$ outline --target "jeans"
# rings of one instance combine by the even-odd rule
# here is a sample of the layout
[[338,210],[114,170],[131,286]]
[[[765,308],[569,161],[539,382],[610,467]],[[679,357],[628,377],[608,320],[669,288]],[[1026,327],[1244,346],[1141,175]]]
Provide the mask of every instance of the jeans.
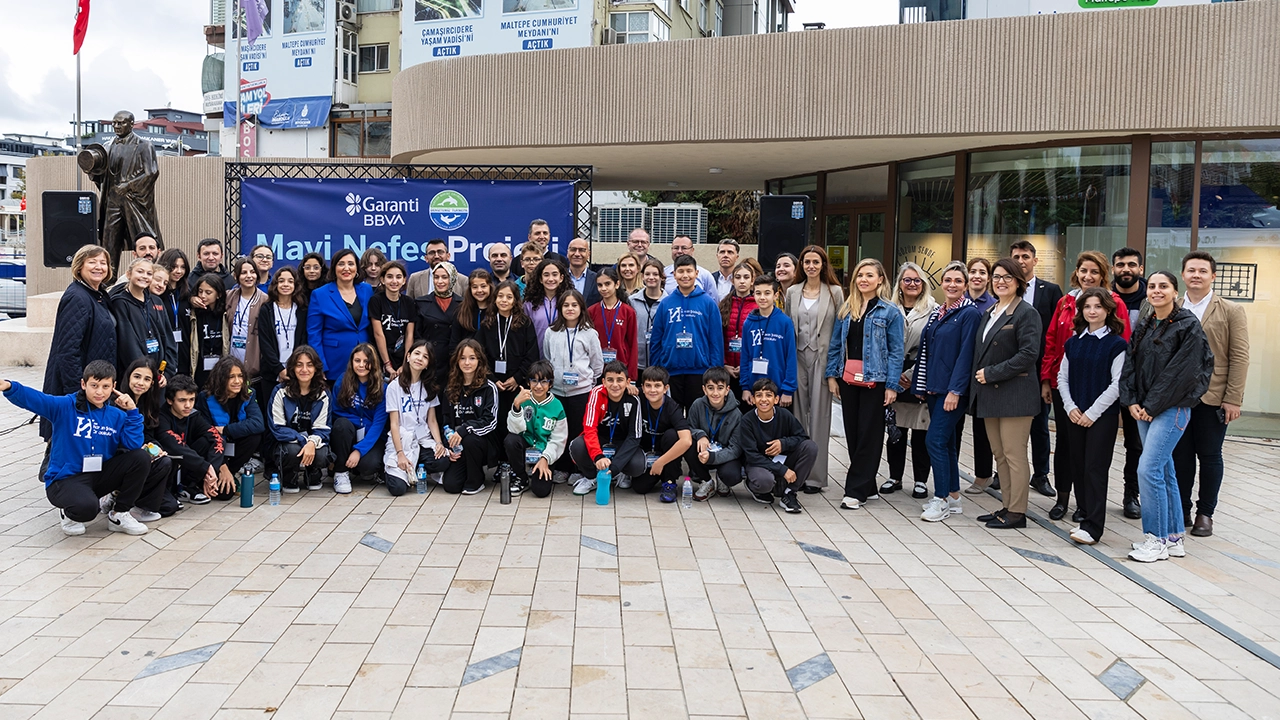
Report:
[[1139,421],[1138,426],[1143,444],[1143,451],[1139,462],[1138,475],[1142,504],[1142,524],[1144,532],[1160,538],[1173,538],[1182,536],[1184,529],[1181,503],[1173,457],[1174,449],[1190,423],[1191,408],[1171,408],[1157,415],[1151,422]]
[[1190,420],[1187,431],[1174,449],[1173,455],[1180,492],[1181,504],[1184,516],[1189,516],[1192,508],[1191,494],[1196,480],[1196,468],[1198,459],[1200,487],[1196,508],[1196,514],[1212,517],[1216,507],[1224,473],[1222,450],[1227,427],[1218,417],[1220,407],[1200,403],[1191,409]]
[[934,475],[934,496],[940,498],[945,498],[951,493],[958,493],[960,489],[958,458],[955,427],[963,420],[967,404],[965,397],[961,396],[956,408],[949,412],[943,410],[946,394],[932,394],[927,396],[930,410],[930,425],[926,438],[926,442]]

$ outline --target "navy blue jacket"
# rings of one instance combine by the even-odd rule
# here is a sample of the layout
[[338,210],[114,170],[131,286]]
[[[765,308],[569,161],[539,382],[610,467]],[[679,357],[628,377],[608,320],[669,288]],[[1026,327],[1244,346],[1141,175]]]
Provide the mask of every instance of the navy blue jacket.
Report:
[[[114,365],[117,361],[115,322],[105,290],[94,291],[80,281],[73,281],[60,298],[42,389],[46,394],[63,395],[79,391],[83,369],[94,360],[106,360]],[[46,427],[42,423],[42,436],[47,439]]]
[[366,383],[360,383],[351,408],[344,407],[334,399],[333,408],[334,415],[348,419],[356,429],[365,428],[365,437],[354,445],[354,449],[364,456],[369,453],[386,430],[388,416],[385,403],[386,385],[383,385],[382,401],[369,405],[366,401],[368,392]]
[[223,428],[222,434],[225,438],[234,442],[247,437],[260,435],[265,432],[265,422],[253,390],[249,389],[249,400],[236,400],[230,401],[227,408],[206,390],[199,393],[196,405],[198,411],[214,426]]
[[972,371],[973,349],[982,314],[966,295],[957,306],[939,320],[940,306],[934,310],[927,325],[922,332],[919,353],[912,380],[911,390],[915,395],[954,393],[961,397],[968,393]]
[[359,324],[354,322],[350,312],[335,283],[329,283],[314,290],[309,300],[306,317],[308,342],[320,354],[326,378],[334,382],[341,376],[351,353],[358,344],[369,341],[369,320],[367,307],[374,290],[368,284],[361,282],[354,285],[358,302],[362,310]]
[[311,440],[317,449],[328,444],[331,430],[331,398],[328,392],[321,388],[314,393],[310,402],[304,405],[288,396],[285,384],[278,384],[272,394],[269,407],[268,426],[275,440],[281,444],[294,443],[301,445]]

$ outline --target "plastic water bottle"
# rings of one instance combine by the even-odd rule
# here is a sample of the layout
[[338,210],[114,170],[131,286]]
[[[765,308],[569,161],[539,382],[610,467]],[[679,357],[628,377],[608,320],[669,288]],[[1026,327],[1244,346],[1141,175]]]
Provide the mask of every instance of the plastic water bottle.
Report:
[[269,505],[274,506],[280,505],[281,486],[278,474],[274,473],[270,476],[269,487]]
[[255,475],[251,472],[246,472],[241,474],[240,494],[240,506],[243,508],[251,508],[253,505],[253,499],[255,480]]
[[417,468],[416,481],[416,490],[418,494],[426,494],[427,490],[427,473],[423,464],[419,464]]
[[687,509],[692,507],[693,491],[691,480],[687,475],[683,480],[682,499],[683,507]]
[[598,471],[597,475],[596,500],[598,505],[606,505],[609,503],[612,479],[610,470],[606,468]]

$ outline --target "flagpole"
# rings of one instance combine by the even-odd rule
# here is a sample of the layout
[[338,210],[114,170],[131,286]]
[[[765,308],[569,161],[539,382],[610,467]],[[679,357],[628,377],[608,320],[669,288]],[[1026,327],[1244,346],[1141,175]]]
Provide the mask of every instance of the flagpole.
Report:
[[[81,67],[80,54],[77,50],[75,57],[76,63],[76,103],[75,126],[75,148],[78,157],[82,144],[82,123],[81,106],[82,102],[81,81]],[[83,173],[77,167],[76,176],[76,183],[78,193],[82,188],[82,177]],[[79,6],[77,1],[76,7],[78,14]]]
[[235,55],[236,71],[236,81],[234,90],[236,106],[236,113],[234,129],[235,139],[235,154],[236,162],[240,162],[241,152],[241,139],[240,134],[241,114],[241,85],[242,81],[241,76],[242,65],[241,58],[241,35],[239,31],[239,0],[233,0],[232,5],[233,10],[232,21],[232,27],[236,37],[236,51]]

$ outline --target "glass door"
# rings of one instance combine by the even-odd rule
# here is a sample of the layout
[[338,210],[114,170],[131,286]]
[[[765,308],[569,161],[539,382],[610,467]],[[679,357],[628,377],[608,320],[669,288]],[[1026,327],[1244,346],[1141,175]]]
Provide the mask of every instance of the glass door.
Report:
[[870,207],[858,207],[828,211],[824,216],[825,233],[823,238],[833,268],[842,285],[847,285],[850,270],[861,260],[869,257],[884,261],[886,211],[882,204]]

